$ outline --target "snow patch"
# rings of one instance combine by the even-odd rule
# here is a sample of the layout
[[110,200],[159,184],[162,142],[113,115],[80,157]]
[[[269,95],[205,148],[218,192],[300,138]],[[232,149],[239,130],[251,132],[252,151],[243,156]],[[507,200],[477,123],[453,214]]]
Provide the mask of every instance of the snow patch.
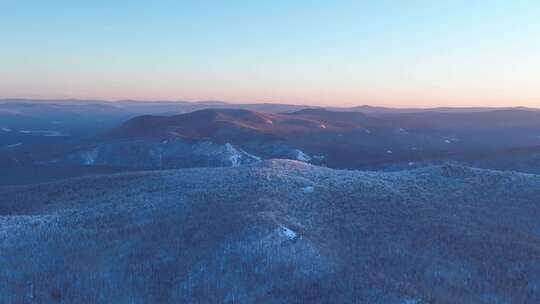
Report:
[[88,166],[94,165],[97,159],[99,153],[98,149],[94,149],[89,151],[88,151],[81,154],[82,163],[85,165],[90,165]]
[[444,142],[448,144],[452,143],[451,142],[449,139],[445,139]]
[[269,119],[267,119],[265,120],[266,124],[273,124],[273,121]]
[[408,162],[408,166],[414,166],[415,164],[415,162]]
[[408,134],[408,131],[406,129],[402,128],[397,128],[396,131],[398,134]]
[[34,135],[40,136],[53,137],[67,136],[67,135],[59,131],[43,130],[20,130],[19,133]]
[[280,234],[285,237],[289,239],[295,239],[298,235],[297,233],[287,227],[284,226],[280,226]]
[[311,159],[311,157],[307,154],[300,150],[297,149],[295,150],[296,154],[296,159],[300,161],[309,162]]
[[249,158],[254,159],[252,160],[259,162],[263,160],[259,157],[254,155],[242,150],[243,153]]
[[322,129],[326,129],[328,127],[324,124],[320,124],[320,126]]
[[312,186],[305,186],[307,187],[303,187],[302,190],[305,193],[313,193],[314,191],[314,187]]
[[325,159],[325,156],[323,155],[315,155],[311,158],[316,161],[321,161]]
[[392,154],[393,152],[390,150],[386,150],[387,155],[388,154]]
[[228,155],[228,159],[233,167],[236,167],[241,165],[243,159],[248,158],[246,159],[251,159],[255,161],[261,161],[261,158],[258,157],[254,155],[248,153],[238,148],[236,148],[231,144],[226,142],[225,146],[227,155]]
[[229,155],[229,161],[230,161],[232,166],[235,167],[239,166],[241,163],[240,161],[242,157],[241,153],[236,149],[229,143],[226,143],[225,146],[226,150]]
[[22,143],[15,143],[17,144],[12,144],[5,146],[8,148],[14,148],[22,145]]

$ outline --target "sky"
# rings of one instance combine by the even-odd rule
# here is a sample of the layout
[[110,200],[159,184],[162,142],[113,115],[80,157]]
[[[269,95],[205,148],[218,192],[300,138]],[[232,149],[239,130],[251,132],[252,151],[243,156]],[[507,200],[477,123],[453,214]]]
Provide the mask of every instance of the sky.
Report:
[[326,1],[313,0],[143,1],[110,1],[0,0],[0,98],[52,98],[166,100],[217,100],[233,102],[264,102],[346,106],[366,104],[399,107],[464,106],[523,106],[540,107],[540,0],[466,0],[434,1],[430,0]]

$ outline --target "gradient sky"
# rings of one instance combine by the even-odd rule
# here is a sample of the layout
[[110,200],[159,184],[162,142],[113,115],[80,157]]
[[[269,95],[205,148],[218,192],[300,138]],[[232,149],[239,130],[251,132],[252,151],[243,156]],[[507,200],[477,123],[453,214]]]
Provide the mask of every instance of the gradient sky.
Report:
[[540,0],[529,0],[367,1],[270,0],[186,1],[108,1],[0,0],[0,97],[131,99],[156,100],[223,100],[235,102],[268,102],[326,105],[445,106],[540,106]]

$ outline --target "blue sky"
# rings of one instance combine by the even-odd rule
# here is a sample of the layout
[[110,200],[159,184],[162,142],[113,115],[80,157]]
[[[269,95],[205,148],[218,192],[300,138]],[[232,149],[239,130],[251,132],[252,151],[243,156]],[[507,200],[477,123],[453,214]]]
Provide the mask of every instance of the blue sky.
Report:
[[307,103],[321,105],[347,105],[370,104],[394,106],[479,105],[523,105],[540,107],[540,1],[531,1],[279,1],[0,1],[0,97],[204,100],[223,100],[241,102]]

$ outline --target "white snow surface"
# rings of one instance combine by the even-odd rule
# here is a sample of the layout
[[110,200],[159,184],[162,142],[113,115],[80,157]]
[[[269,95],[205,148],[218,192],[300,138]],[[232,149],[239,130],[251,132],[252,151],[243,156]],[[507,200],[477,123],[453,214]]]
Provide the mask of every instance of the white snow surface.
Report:
[[92,149],[94,150],[87,151],[81,154],[82,161],[84,165],[94,165],[97,159],[99,153],[98,149]]
[[295,150],[296,154],[296,159],[300,161],[308,162],[312,159],[309,155],[298,149]]
[[17,144],[12,144],[5,146],[8,148],[13,148],[19,146],[23,145],[21,144],[23,143],[15,143]]
[[284,226],[280,226],[280,233],[284,236],[289,239],[293,239],[297,237],[298,236],[296,232],[295,232],[289,228]]
[[36,135],[40,136],[53,137],[67,136],[67,135],[59,131],[49,130],[20,130],[19,133]]
[[231,143],[226,143],[225,145],[227,153],[228,153],[230,162],[233,167],[236,167],[240,165],[241,163],[240,161],[242,157],[241,153],[230,144]]
[[255,161],[260,161],[262,160],[258,157],[254,155],[248,153],[244,151],[239,148],[234,147],[231,143],[226,143],[225,145],[227,156],[228,154],[228,159],[233,167],[241,166],[243,158],[244,159],[251,159]]
[[312,186],[305,186],[307,187],[303,187],[302,190],[305,193],[313,193],[314,191],[314,187]]

